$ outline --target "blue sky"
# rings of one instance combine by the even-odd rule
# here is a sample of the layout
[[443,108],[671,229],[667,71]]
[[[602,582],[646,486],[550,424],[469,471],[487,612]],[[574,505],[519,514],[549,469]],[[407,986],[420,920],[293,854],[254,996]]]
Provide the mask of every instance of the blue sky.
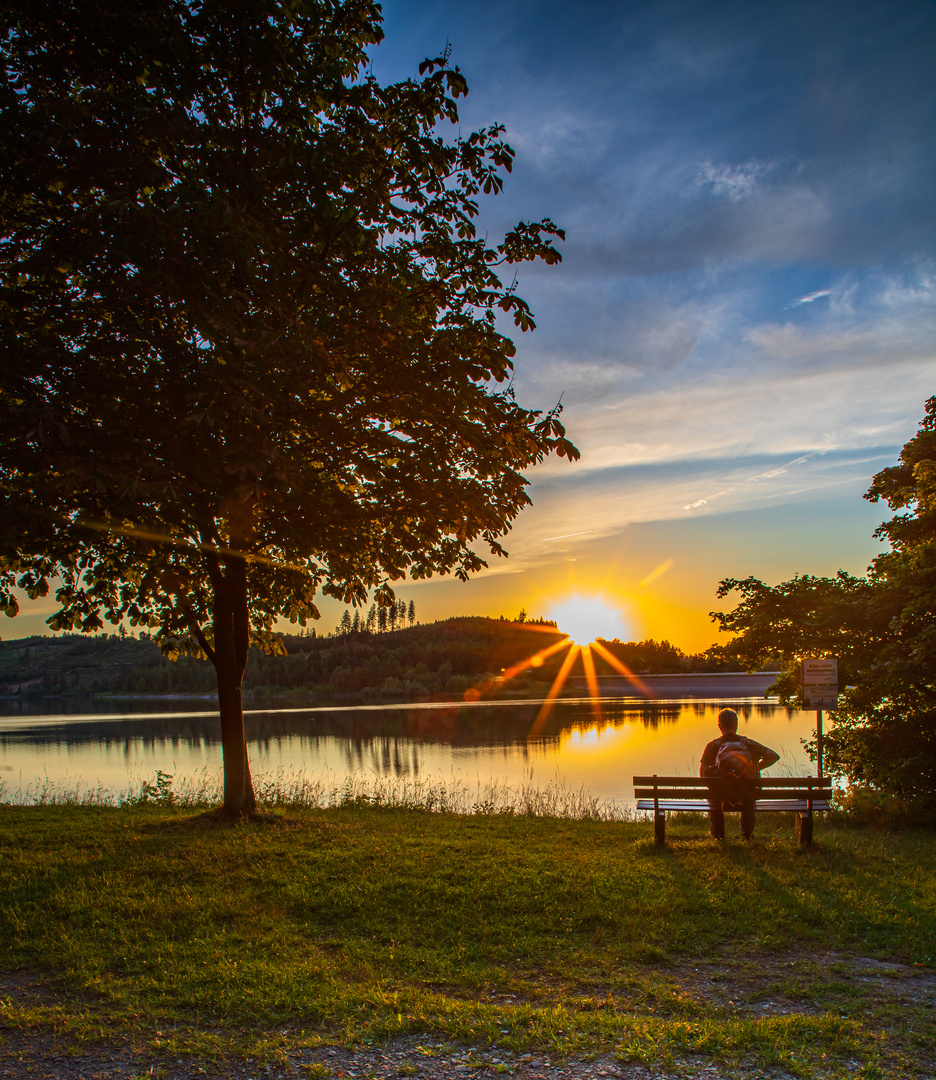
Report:
[[[870,535],[888,512],[861,499],[873,474],[894,461],[936,390],[936,7],[932,0],[765,2],[568,2],[388,0],[384,5],[386,41],[373,51],[374,72],[382,82],[416,76],[421,59],[450,50],[472,88],[461,107],[461,132],[502,121],[518,158],[503,195],[483,202],[482,229],[495,239],[518,220],[549,216],[568,231],[561,267],[524,267],[519,289],[537,314],[538,331],[517,338],[516,389],[521,404],[547,410],[561,398],[568,431],[583,453],[580,463],[552,460],[530,473],[534,506],[522,513],[506,543],[511,555],[468,584],[437,580],[402,587],[423,621],[459,614],[543,614],[575,592],[606,595],[633,637],[667,637],[685,649],[702,648],[719,637],[708,617],[720,578],[753,574],[775,583],[798,572],[863,571],[881,546]],[[42,630],[41,604],[16,621],[17,636]],[[324,602],[322,630],[334,627],[342,608]]]
[[561,268],[524,268],[519,287],[537,315],[538,331],[518,338],[516,389],[521,403],[546,409],[562,398],[566,428],[583,453],[579,464],[551,461],[531,473],[534,507],[519,517],[507,546],[512,556],[471,584],[432,582],[403,590],[423,616],[544,610],[569,589],[609,592],[630,610],[633,633],[667,637],[690,649],[718,639],[707,615],[720,577],[753,574],[775,581],[799,572],[863,571],[880,546],[870,535],[888,510],[861,500],[873,473],[893,462],[936,389],[936,6],[928,0],[832,3],[581,3],[391,0],[384,5],[386,40],[374,53],[374,72],[382,80],[412,76],[424,55],[438,55],[448,43],[472,90],[461,109],[462,133],[495,120],[504,123],[518,159],[503,196],[484,202],[482,225],[493,237],[517,220],[549,216],[568,231]]

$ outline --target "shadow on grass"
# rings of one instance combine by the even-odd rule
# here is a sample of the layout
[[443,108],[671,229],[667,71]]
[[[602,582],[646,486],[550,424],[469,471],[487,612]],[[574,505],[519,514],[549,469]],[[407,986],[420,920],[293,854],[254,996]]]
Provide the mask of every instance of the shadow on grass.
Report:
[[307,828],[309,823],[281,814],[258,810],[239,813],[230,813],[221,808],[216,808],[196,813],[191,813],[174,817],[165,817],[157,821],[148,822],[139,826],[139,831],[149,833],[174,833],[198,831],[231,831],[239,828],[255,826],[264,828],[297,830]]

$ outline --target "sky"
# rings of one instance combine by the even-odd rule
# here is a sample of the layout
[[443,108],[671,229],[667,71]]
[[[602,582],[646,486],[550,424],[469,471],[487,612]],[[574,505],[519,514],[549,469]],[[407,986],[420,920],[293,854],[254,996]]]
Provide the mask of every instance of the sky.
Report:
[[[482,202],[481,230],[494,242],[517,221],[549,217],[567,231],[561,267],[521,267],[519,293],[531,303],[539,329],[524,336],[504,322],[517,344],[515,388],[520,404],[545,411],[561,400],[568,433],[583,455],[577,464],[554,458],[529,472],[533,506],[522,512],[505,544],[511,555],[466,584],[448,578],[404,585],[399,592],[423,622],[455,615],[546,615],[575,596],[613,608],[621,638],[665,638],[689,652],[720,640],[708,612],[734,604],[715,595],[721,578],[754,575],[772,584],[800,573],[863,572],[883,545],[871,535],[890,510],[862,499],[874,473],[893,463],[922,418],[924,401],[936,392],[936,5],[930,0],[765,2],[469,0],[386,0],[383,43],[373,50],[373,71],[381,82],[416,77],[420,61],[449,49],[471,87],[461,106],[460,133],[503,122],[517,158],[503,195]],[[43,613],[34,607],[17,620],[17,636],[41,631]],[[326,600],[320,630],[332,630],[343,609]]]
[[461,134],[497,120],[518,155],[502,196],[483,202],[481,226],[493,239],[517,221],[550,217],[567,231],[561,267],[522,267],[519,291],[532,305],[538,330],[517,337],[516,392],[521,405],[547,410],[561,399],[567,431],[583,455],[577,464],[554,458],[529,472],[533,506],[522,512],[505,544],[511,555],[471,582],[433,581],[401,589],[422,620],[464,614],[544,615],[570,596],[603,597],[621,614],[621,636],[666,638],[689,652],[720,640],[708,612],[734,605],[715,596],[721,578],[754,575],[773,584],[799,573],[863,572],[883,545],[871,535],[890,510],[862,499],[875,472],[894,463],[936,389],[936,6],[925,0],[786,3],[462,1],[389,0],[384,5],[386,39],[373,53],[374,72],[381,81],[414,76],[420,60],[449,48],[471,89],[460,110]]

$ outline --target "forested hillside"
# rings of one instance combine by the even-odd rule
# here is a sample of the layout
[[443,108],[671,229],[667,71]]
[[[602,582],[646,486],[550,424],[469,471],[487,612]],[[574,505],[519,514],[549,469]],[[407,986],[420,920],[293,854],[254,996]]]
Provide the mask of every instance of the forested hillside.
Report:
[[[552,624],[520,623],[476,617],[459,618],[376,633],[364,629],[331,636],[283,635],[286,656],[271,656],[252,650],[243,687],[251,696],[336,696],[369,700],[405,697],[412,700],[433,696],[461,695],[473,687],[499,679],[505,670],[522,665],[508,686],[511,694],[541,693],[553,681],[564,654],[560,651],[539,664],[523,665],[523,661],[563,639]],[[215,693],[214,670],[208,661],[185,658],[169,662],[150,639],[103,634],[68,634],[0,642],[0,695],[29,695],[95,693],[155,695]],[[739,669],[716,650],[688,657],[666,641],[621,642],[615,640],[604,644],[632,670],[645,673]],[[596,656],[598,675],[615,674]]]

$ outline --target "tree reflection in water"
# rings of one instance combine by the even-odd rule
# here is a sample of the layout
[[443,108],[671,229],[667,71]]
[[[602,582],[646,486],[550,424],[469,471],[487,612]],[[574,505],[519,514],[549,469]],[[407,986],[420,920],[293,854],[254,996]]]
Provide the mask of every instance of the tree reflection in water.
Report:
[[[249,711],[246,721],[252,756],[261,772],[327,772],[336,777],[364,772],[400,779],[457,773],[468,778],[528,779],[532,771],[542,783],[560,782],[583,788],[602,798],[630,801],[630,776],[640,773],[694,773],[702,746],[714,734],[717,711],[727,702],[690,699],[652,702],[603,699],[597,720],[590,700],[560,700],[530,738],[542,703],[415,705]],[[41,778],[80,780],[87,786],[125,792],[131,777],[147,779],[160,770],[180,778],[220,767],[220,750],[216,712],[185,712],[0,717],[0,782],[6,782],[5,800],[15,788],[24,790]],[[814,716],[755,700],[730,702],[741,716],[743,730],[781,752],[784,765],[799,769],[808,764],[798,740],[810,736]]]

